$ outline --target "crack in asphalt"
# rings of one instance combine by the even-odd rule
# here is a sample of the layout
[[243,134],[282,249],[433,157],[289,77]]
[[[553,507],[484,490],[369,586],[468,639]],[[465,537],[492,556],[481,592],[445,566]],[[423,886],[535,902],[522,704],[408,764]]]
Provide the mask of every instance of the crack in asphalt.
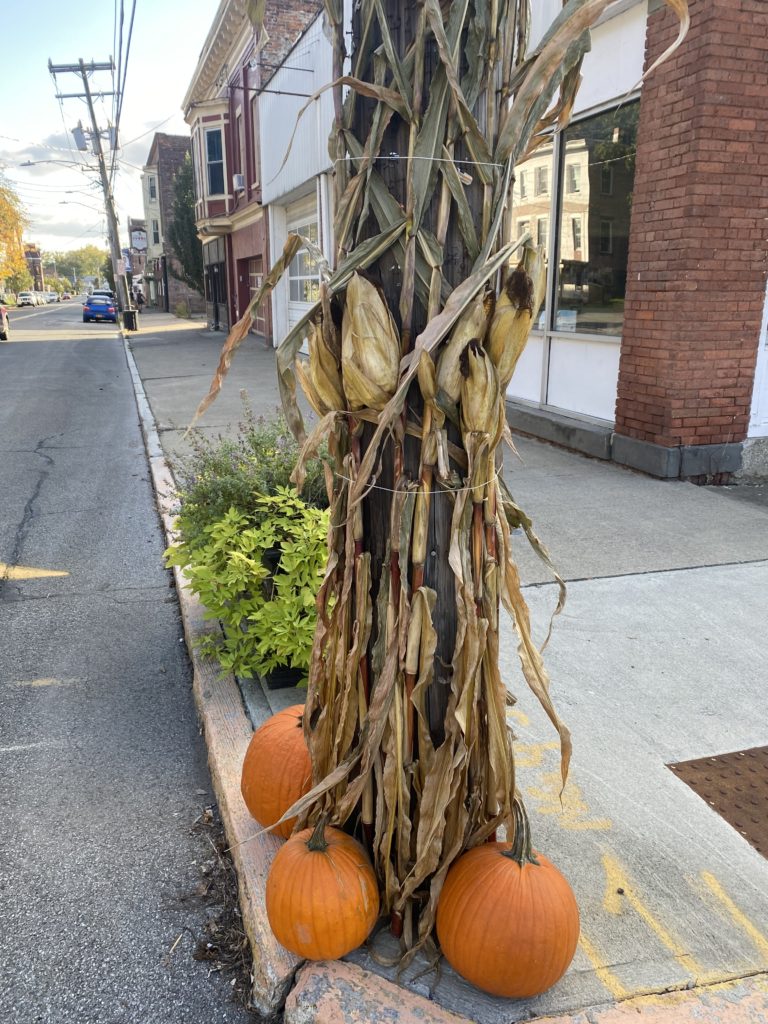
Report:
[[[55,463],[54,459],[45,453],[44,449],[47,442],[57,435],[53,434],[41,439],[31,453],[45,461],[45,465],[41,469],[32,492],[25,505],[21,521],[17,526],[8,562],[12,566],[18,564],[30,526],[35,514],[34,505],[40,495],[43,485],[47,479]],[[0,577],[0,598],[7,591],[15,590],[20,594],[20,586],[11,587],[10,582],[7,578]]]
[[[19,592],[19,588],[14,588],[19,596],[7,598],[0,593],[0,602],[7,605],[25,603],[38,601],[65,600],[99,595],[118,604],[137,604],[143,601],[156,600],[156,593],[168,593],[169,587],[166,583],[152,586],[115,588],[107,590],[99,587],[83,590],[74,590],[58,594],[48,593],[37,595],[24,595]],[[120,594],[146,594],[146,597],[139,597],[133,600],[120,600]],[[164,603],[177,603],[177,597],[169,595]]]

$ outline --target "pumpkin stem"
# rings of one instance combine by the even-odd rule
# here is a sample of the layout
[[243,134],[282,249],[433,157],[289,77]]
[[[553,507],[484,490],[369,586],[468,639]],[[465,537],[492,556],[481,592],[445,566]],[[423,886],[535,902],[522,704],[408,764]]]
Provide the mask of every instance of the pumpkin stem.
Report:
[[328,844],[325,839],[324,832],[327,821],[327,815],[323,814],[320,817],[315,827],[313,834],[307,842],[307,849],[313,852],[323,852],[328,849]]
[[510,849],[502,851],[502,855],[514,860],[522,867],[527,863],[539,865],[533,853],[531,844],[530,823],[524,806],[521,800],[516,796],[513,801],[513,808],[514,838]]

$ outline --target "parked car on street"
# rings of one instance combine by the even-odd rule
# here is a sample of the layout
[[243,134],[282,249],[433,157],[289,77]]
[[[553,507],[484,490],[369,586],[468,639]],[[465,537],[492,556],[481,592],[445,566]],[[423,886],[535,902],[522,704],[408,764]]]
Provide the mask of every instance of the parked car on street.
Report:
[[45,300],[47,304],[55,303],[59,300],[58,293],[51,291],[45,293]]
[[22,291],[18,293],[17,300],[17,306],[35,306],[37,303],[35,293],[28,291]]
[[106,296],[93,294],[87,298],[83,306],[83,322],[89,322],[95,320],[101,320],[117,322],[117,310],[114,301]]
[[0,304],[0,341],[7,341],[9,333],[9,321],[7,308],[4,304]]

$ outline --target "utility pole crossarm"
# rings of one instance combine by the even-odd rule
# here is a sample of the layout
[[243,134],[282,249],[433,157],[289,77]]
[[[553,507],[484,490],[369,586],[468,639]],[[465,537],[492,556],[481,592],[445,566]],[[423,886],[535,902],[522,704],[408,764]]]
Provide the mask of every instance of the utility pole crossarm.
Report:
[[[75,73],[81,76],[84,90],[83,94],[77,94],[77,98],[85,98],[91,118],[92,129],[90,133],[94,154],[97,158],[99,172],[103,191],[109,231],[110,252],[118,298],[123,309],[130,308],[130,297],[126,275],[118,273],[121,255],[118,225],[113,194],[111,189],[101,142],[101,134],[99,130],[88,76],[91,71],[110,71],[114,69],[113,61],[101,63],[91,61],[88,65],[81,58],[77,64],[65,65],[55,65],[49,60],[49,70],[52,74],[61,73]],[[113,93],[98,93],[97,95],[113,95]]]

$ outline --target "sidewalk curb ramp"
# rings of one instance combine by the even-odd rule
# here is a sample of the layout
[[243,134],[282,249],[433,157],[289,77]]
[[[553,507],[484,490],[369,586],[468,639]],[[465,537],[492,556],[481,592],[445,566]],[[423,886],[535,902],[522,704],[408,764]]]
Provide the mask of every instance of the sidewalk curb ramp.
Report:
[[[301,1024],[466,1024],[470,1018],[459,1016],[429,1000],[352,963],[338,961],[309,963],[298,960],[274,939],[267,919],[264,902],[267,873],[281,841],[270,834],[257,835],[258,827],[246,809],[240,793],[241,764],[253,730],[235,676],[222,672],[217,660],[200,655],[195,640],[220,628],[204,617],[204,608],[187,587],[179,568],[173,570],[188,652],[193,670],[193,692],[208,751],[208,761],[219,810],[237,872],[242,917],[253,955],[252,1006],[268,1021]],[[557,1016],[537,1017],[544,1024],[623,1024],[643,1016],[652,1024],[686,1024],[693,1021],[709,1024],[763,1024],[768,1018],[768,974],[687,991],[635,997],[626,1001]],[[168,545],[174,542],[175,483],[159,440],[154,418],[125,333],[121,332],[129,371],[131,375],[157,504]],[[500,1000],[498,1024],[510,1024],[509,1002]]]

